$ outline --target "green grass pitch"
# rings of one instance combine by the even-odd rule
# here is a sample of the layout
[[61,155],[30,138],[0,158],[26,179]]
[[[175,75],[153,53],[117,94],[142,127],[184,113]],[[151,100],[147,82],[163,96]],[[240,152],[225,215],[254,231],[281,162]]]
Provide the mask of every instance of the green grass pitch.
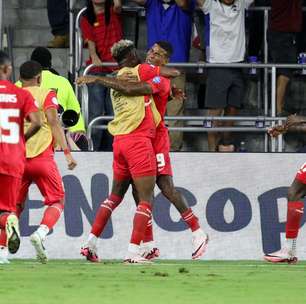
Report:
[[253,261],[158,261],[151,265],[124,265],[118,261],[108,261],[98,264],[94,264],[79,260],[54,260],[43,266],[32,260],[12,260],[11,265],[0,265],[0,303],[25,304],[97,304],[141,304],[192,304],[196,303],[221,304],[233,303],[238,304],[266,304],[274,303],[299,304],[306,303],[306,262],[301,262],[296,265],[276,265]]

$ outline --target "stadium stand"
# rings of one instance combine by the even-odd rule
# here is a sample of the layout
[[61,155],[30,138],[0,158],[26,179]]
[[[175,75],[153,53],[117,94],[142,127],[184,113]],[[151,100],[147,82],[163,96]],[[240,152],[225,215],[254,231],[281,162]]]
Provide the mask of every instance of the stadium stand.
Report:
[[[244,132],[238,133],[237,140],[246,142],[247,150],[253,152],[284,150],[285,151],[295,151],[304,145],[304,141],[287,140],[285,145],[281,140],[278,144],[272,142],[264,135],[263,121],[265,116],[269,117],[273,116],[273,106],[271,109],[271,99],[273,95],[271,91],[271,66],[265,68],[259,65],[252,68],[257,68],[257,76],[248,75],[251,67],[244,68],[247,76],[247,86],[245,94],[246,105],[240,115],[245,116],[260,117],[251,121],[241,121],[235,125],[244,128],[253,128],[256,132],[248,133]],[[47,17],[46,1],[34,0],[13,0],[4,2],[3,26],[13,26],[14,34],[12,53],[14,58],[14,64],[16,68],[27,59],[35,46],[42,45],[47,45],[48,41],[52,38]],[[205,65],[199,66],[198,61],[201,52],[197,48],[192,48],[190,62],[192,62],[187,69],[187,84],[186,119],[189,117],[202,116],[196,123],[195,118],[189,119],[185,126],[190,129],[185,129],[183,151],[207,151],[206,133],[212,128],[203,128],[203,123],[206,111],[198,106],[204,94],[198,93],[201,84],[205,86]],[[146,47],[146,34],[144,9],[125,4],[123,8],[124,37],[135,41],[140,52],[144,54]],[[72,45],[70,49],[51,49],[54,60],[53,64],[55,69],[62,75],[66,76],[68,71],[67,67],[69,62],[69,70],[71,74],[82,74],[85,55],[82,47],[77,49],[82,41],[75,39],[76,43]],[[305,85],[301,73],[297,73],[292,81],[288,92],[287,101],[290,100],[290,111],[298,111],[305,112]],[[254,13],[263,15],[264,29],[268,24],[268,7],[251,8]],[[84,1],[71,1],[70,5],[75,19]],[[268,62],[268,53],[265,45],[262,58],[264,62]],[[83,101],[83,114],[87,112],[84,105],[87,101]],[[72,26],[70,35],[72,36],[76,29]],[[268,126],[271,122],[266,122],[264,126]],[[74,57],[68,55],[73,51]],[[76,24],[72,20],[70,24]],[[14,73],[17,74],[18,68]]]

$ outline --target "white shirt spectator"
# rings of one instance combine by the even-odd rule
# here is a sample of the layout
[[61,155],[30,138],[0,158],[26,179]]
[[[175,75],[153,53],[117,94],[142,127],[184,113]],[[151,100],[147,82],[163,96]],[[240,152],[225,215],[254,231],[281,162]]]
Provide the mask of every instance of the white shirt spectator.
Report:
[[205,0],[202,9],[205,14],[210,14],[210,26],[209,37],[210,41],[208,62],[213,63],[232,63],[244,61],[245,51],[245,10],[251,5],[254,0],[237,0],[231,5],[226,5],[218,0]]

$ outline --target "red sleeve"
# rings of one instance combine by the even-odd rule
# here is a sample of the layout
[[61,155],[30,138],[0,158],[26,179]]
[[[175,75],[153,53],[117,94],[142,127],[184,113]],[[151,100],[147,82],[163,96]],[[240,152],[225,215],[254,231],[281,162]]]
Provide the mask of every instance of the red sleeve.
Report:
[[145,63],[142,64],[141,63],[138,70],[139,74],[140,80],[145,81],[146,81],[160,75],[160,67],[158,66],[153,65]]
[[46,97],[44,102],[43,109],[45,112],[48,109],[53,108],[57,110],[59,106],[59,105],[56,94],[54,91],[50,91]]
[[161,95],[169,94],[170,92],[170,82],[169,80],[159,76],[155,76],[155,77],[147,81],[146,81],[151,87],[153,91],[152,95],[153,94],[157,94],[158,93]]
[[30,113],[39,111],[38,110],[37,103],[34,99],[32,95],[28,91],[21,89],[20,92],[20,96],[23,100],[23,107],[24,117],[27,117]]
[[89,40],[92,41],[94,41],[92,25],[88,22],[87,18],[84,17],[84,15],[81,19],[80,23],[80,27],[82,32],[83,39],[85,43]]

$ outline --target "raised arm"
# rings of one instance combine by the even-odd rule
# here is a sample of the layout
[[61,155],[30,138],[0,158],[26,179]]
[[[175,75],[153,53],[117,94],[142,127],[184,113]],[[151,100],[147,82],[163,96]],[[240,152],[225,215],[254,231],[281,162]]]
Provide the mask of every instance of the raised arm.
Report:
[[99,76],[82,76],[77,79],[77,84],[79,85],[91,83],[96,83],[100,84],[109,88],[111,88],[125,95],[130,96],[136,96],[149,95],[153,93],[153,91],[151,87],[148,83],[144,82],[138,82],[130,83],[116,79],[118,78]]
[[178,70],[177,69],[164,66],[160,67],[160,75],[168,78],[173,78],[181,75],[181,72]]

